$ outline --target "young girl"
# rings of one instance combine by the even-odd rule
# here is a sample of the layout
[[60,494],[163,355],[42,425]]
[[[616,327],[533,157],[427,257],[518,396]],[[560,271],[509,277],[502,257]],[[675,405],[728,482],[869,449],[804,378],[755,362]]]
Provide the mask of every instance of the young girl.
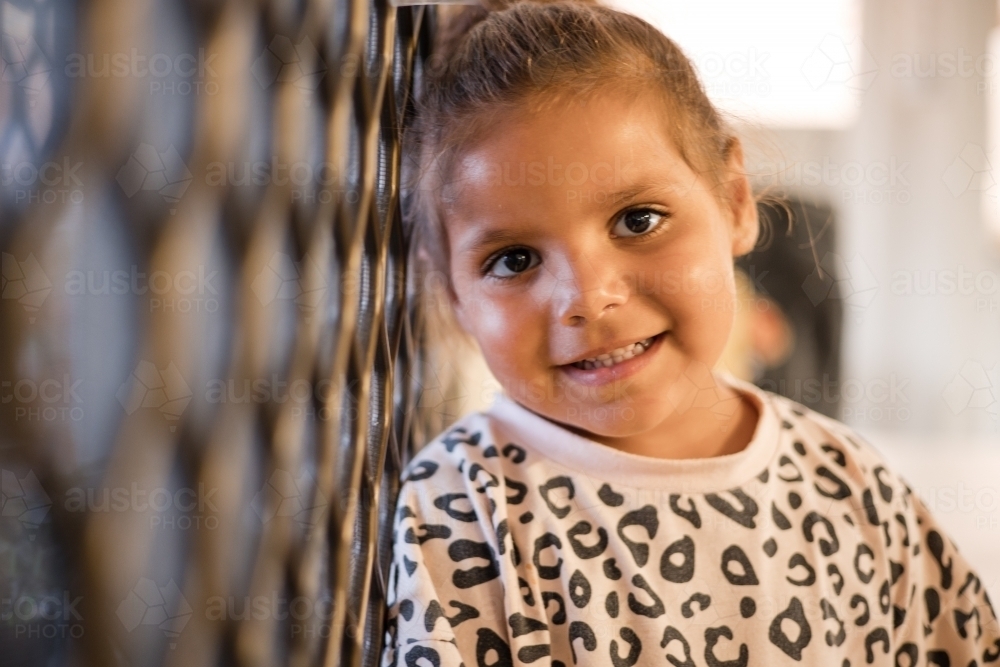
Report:
[[418,161],[409,216],[423,261],[446,277],[448,303],[460,327],[474,339],[504,391],[489,411],[467,415],[418,453],[405,472],[395,516],[394,553],[388,586],[389,615],[383,665],[429,666],[578,665],[768,666],[777,665],[981,665],[1000,661],[1000,627],[980,581],[919,500],[864,441],[844,425],[721,373],[712,372],[730,333],[734,304],[733,258],[751,251],[759,233],[755,202],[743,169],[742,149],[705,96],[689,62],[672,42],[641,19],[586,2],[522,2],[501,10],[466,9],[446,31],[440,68],[429,68],[408,150]]

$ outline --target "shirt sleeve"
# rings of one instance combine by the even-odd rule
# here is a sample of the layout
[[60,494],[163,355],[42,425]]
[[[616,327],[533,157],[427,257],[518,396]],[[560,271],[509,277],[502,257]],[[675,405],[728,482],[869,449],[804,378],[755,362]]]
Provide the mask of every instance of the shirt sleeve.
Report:
[[401,665],[434,665],[440,667],[460,667],[481,664],[478,659],[493,649],[502,660],[504,651],[509,655],[509,645],[504,620],[504,594],[493,536],[485,532],[492,514],[482,495],[465,487],[461,473],[448,474],[443,463],[433,477],[416,482],[411,479],[401,487],[394,518],[393,551],[387,594],[388,613],[382,667]]
[[[895,540],[889,547],[892,571],[902,580],[893,584],[893,601],[895,664],[966,667],[973,665],[1000,664],[1000,625],[985,588],[972,567],[963,556],[922,501],[900,481],[895,489],[900,495],[899,512],[883,519],[890,524],[884,527],[887,540]],[[879,480],[883,493],[888,495],[890,487]]]

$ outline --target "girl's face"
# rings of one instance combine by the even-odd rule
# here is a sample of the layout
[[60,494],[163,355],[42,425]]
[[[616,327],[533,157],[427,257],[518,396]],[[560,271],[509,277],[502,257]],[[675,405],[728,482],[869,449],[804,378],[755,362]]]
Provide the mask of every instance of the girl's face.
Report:
[[692,171],[663,131],[663,113],[647,101],[628,102],[610,95],[599,95],[505,122],[464,154],[456,165],[444,221],[449,247],[455,313],[461,326],[476,339],[493,374],[511,397],[542,416],[607,439],[626,438],[669,423],[698,397],[727,341],[736,307],[733,257],[750,251],[757,237],[757,213],[742,166],[742,153],[737,143],[717,198],[710,180]]

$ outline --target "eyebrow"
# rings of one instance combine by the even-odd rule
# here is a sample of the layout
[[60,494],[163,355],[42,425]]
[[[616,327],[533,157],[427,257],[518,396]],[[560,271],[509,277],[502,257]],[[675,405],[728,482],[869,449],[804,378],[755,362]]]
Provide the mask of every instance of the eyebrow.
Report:
[[478,234],[468,243],[463,246],[462,250],[468,252],[477,252],[487,247],[503,243],[516,241],[523,237],[523,233],[518,232],[505,229],[489,229]]
[[618,205],[636,198],[639,195],[648,192],[659,191],[658,186],[653,183],[645,183],[617,191],[610,194],[608,198],[611,206]]

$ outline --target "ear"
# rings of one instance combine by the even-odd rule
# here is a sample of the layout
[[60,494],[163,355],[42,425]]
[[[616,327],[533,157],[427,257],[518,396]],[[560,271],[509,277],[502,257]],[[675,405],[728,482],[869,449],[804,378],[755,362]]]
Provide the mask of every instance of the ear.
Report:
[[756,243],[759,231],[759,223],[757,205],[745,169],[742,145],[738,137],[732,137],[730,141],[726,170],[727,174],[725,186],[727,188],[731,222],[732,253],[735,258],[749,253]]

